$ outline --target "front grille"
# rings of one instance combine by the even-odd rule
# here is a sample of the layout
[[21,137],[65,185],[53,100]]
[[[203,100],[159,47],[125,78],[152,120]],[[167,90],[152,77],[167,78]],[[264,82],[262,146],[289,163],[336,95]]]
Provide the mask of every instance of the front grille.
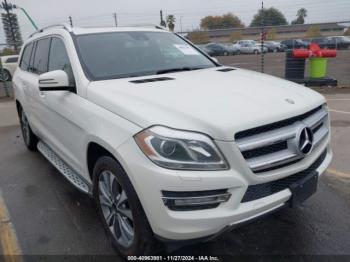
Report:
[[320,106],[301,115],[266,125],[239,132],[235,136],[236,142],[240,150],[248,165],[255,174],[260,174],[294,164],[303,159],[304,155],[300,153],[297,144],[298,137],[300,133],[300,130],[306,127],[310,128],[314,136],[313,145],[315,149],[327,136],[329,132],[328,127],[328,112],[325,106]]
[[248,188],[241,202],[241,203],[252,201],[269,196],[289,188],[290,185],[300,180],[312,172],[316,170],[322,163],[325,159],[327,154],[327,150],[325,150],[311,166],[305,170],[296,174],[287,177],[282,179],[266,183],[255,185],[248,186]]

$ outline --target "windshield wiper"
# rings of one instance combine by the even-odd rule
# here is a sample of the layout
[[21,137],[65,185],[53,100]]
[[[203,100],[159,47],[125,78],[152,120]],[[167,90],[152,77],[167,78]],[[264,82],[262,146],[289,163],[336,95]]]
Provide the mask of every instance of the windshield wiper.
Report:
[[175,72],[188,71],[204,69],[205,68],[199,67],[181,67],[179,68],[173,68],[161,70],[157,71],[156,74],[163,74]]

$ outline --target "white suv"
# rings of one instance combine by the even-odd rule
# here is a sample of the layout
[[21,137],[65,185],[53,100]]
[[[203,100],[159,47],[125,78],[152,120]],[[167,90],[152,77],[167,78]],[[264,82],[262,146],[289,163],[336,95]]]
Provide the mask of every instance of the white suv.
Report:
[[316,191],[318,178],[325,170],[331,161],[329,116],[325,99],[319,94],[297,84],[259,73],[220,65],[182,37],[159,28],[72,28],[60,25],[43,29],[31,36],[21,52],[20,65],[14,76],[16,101],[25,143],[30,150],[38,150],[77,188],[94,197],[105,228],[113,243],[123,255],[152,253],[157,243],[188,240],[204,241],[243,223],[286,206],[293,206],[302,202]]

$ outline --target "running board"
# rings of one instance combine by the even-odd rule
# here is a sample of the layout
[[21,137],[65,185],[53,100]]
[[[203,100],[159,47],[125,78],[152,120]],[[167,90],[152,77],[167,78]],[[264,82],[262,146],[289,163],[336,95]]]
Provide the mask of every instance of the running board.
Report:
[[89,194],[90,192],[90,188],[87,182],[84,181],[79,174],[78,174],[73,170],[55,153],[45,144],[43,142],[39,141],[37,145],[38,150],[63,176],[72,184],[78,189],[83,192]]

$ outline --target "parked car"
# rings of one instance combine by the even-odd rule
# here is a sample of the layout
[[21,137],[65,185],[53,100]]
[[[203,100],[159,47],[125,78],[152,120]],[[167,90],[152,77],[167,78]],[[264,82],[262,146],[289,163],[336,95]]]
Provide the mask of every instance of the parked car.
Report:
[[0,69],[0,79],[3,81],[9,81],[11,80],[16,69],[18,64],[18,55],[12,55],[8,56],[2,56],[1,59],[1,63],[3,68],[3,72],[2,73]]
[[205,49],[210,56],[226,56],[230,55],[231,52],[225,45],[216,43],[210,43],[204,46]]
[[273,41],[264,41],[264,45],[267,47],[269,52],[283,52],[285,50],[286,46],[280,43],[281,42]]
[[[268,52],[268,48],[264,43],[263,48],[263,53],[267,53]],[[260,50],[259,53],[261,53],[261,48],[262,44],[258,43],[254,46],[257,46],[259,49]]]
[[[153,254],[159,245],[157,241],[172,242],[185,241],[189,243],[211,239],[242,224],[287,206],[295,207],[315,193],[319,176],[327,169],[331,161],[329,113],[325,98],[318,93],[294,83],[260,73],[220,65],[213,59],[200,53],[187,41],[168,31],[158,27],[132,28],[82,28],[56,25],[39,30],[26,41],[20,55],[20,63],[13,77],[14,92],[24,143],[30,151],[38,150],[72,185],[93,198],[108,237],[122,256]],[[32,219],[29,212],[26,219]]]
[[291,39],[289,40],[285,40],[281,41],[281,44],[285,45],[288,48],[286,49],[301,48],[308,48],[308,43],[300,39]]
[[[261,52],[261,46],[254,41],[252,40],[241,40],[243,41],[238,41],[235,45],[235,46],[238,50],[237,53],[240,54],[260,54]],[[267,49],[265,46],[264,49],[267,53]]]
[[238,54],[239,50],[237,46],[233,44],[225,44],[225,46],[228,50],[230,55],[234,55]]
[[328,37],[333,44],[334,42],[334,48],[339,49],[349,49],[350,45],[350,38],[345,36],[330,36],[332,37]]
[[322,48],[329,48],[333,49],[336,48],[336,43],[334,39],[333,42],[330,38],[326,37],[318,37],[320,38],[315,38],[310,41],[310,42],[318,45]]

